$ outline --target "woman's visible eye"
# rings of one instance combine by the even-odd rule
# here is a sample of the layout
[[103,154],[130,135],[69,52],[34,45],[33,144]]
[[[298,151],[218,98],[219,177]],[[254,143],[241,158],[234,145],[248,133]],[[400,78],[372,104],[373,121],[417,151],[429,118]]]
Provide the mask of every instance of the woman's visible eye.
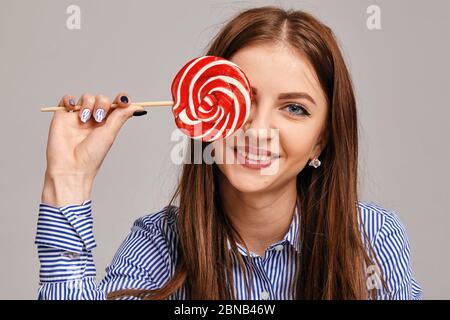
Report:
[[311,114],[306,110],[305,106],[304,108],[301,104],[289,104],[282,109],[286,109],[291,115],[299,117],[305,116],[309,116]]

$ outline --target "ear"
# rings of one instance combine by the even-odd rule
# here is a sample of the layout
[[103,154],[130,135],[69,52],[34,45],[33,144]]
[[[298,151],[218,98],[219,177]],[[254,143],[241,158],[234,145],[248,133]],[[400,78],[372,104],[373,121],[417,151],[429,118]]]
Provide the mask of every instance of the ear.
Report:
[[320,144],[316,144],[312,150],[312,151],[310,155],[309,160],[316,159],[314,158],[319,158],[322,149]]
[[325,131],[320,135],[318,140],[311,152],[310,157],[311,160],[319,157],[326,145],[328,141],[328,132]]

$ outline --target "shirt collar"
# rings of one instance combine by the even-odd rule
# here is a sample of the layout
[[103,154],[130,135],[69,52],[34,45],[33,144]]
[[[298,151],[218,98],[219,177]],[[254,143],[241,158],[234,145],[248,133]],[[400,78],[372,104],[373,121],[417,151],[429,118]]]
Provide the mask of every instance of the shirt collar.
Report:
[[[281,245],[290,244],[299,254],[300,250],[299,237],[298,238],[300,219],[300,201],[297,199],[295,210],[293,215],[289,229],[283,239],[269,246],[266,251],[274,250],[277,246]],[[241,244],[237,243],[237,247],[239,252],[243,255],[247,255],[245,248]],[[227,239],[228,248],[230,251],[231,245],[229,239]],[[251,257],[258,256],[252,252],[250,252]]]

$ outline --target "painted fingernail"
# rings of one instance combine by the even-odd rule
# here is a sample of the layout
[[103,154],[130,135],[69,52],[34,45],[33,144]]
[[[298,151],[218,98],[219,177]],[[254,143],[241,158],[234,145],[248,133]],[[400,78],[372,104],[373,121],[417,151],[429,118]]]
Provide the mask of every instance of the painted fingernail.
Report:
[[86,108],[86,109],[83,110],[81,114],[81,121],[85,123],[89,120],[91,112],[91,110]]
[[126,96],[121,96],[120,99],[121,102],[124,103],[128,103],[129,101],[128,97]]
[[75,106],[75,100],[73,99],[69,99],[69,104],[73,106]]
[[94,117],[97,122],[101,122],[103,119],[105,115],[105,113],[104,109],[100,109],[102,108],[96,110],[95,115]]
[[143,110],[145,111],[135,111],[133,114],[133,116],[139,116],[146,115],[147,113],[147,111]]

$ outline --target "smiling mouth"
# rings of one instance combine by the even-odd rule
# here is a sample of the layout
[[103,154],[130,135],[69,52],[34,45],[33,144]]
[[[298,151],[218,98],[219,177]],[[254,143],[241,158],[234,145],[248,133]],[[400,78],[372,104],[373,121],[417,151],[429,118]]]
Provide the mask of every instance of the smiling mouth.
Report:
[[249,146],[245,146],[247,147],[234,147],[233,149],[243,157],[253,161],[267,161],[270,159],[276,159],[280,157],[279,155],[268,150],[264,149],[260,149]]
[[232,148],[235,156],[238,160],[238,163],[243,165],[248,168],[257,169],[264,168],[269,166],[276,160],[280,158],[279,154],[272,152],[268,150],[255,148],[250,146],[244,147],[236,147]]

